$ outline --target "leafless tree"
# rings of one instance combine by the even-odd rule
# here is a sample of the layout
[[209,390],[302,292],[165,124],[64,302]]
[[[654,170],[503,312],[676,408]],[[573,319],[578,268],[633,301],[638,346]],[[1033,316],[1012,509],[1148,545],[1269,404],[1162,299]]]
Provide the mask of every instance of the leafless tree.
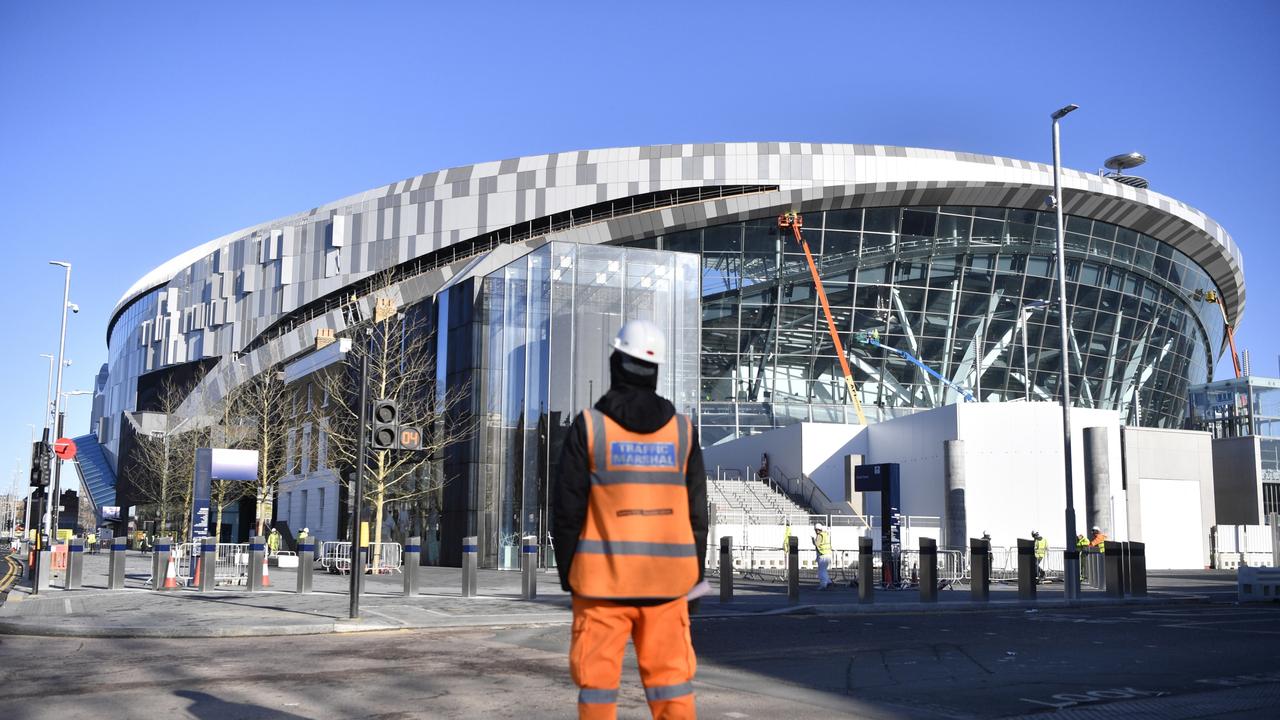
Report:
[[183,539],[190,533],[191,516],[188,511],[192,501],[196,450],[207,444],[208,429],[197,427],[198,416],[178,417],[177,412],[189,391],[166,380],[160,389],[156,411],[161,417],[161,429],[139,434],[136,454],[131,469],[135,486],[144,500],[155,508],[161,530],[177,531]]
[[391,313],[389,281],[375,294],[388,318],[367,320],[350,329],[352,344],[345,369],[322,373],[316,380],[329,399],[328,407],[317,411],[311,422],[328,436],[329,464],[352,472],[338,472],[350,491],[353,483],[360,438],[359,376],[363,360],[368,359],[369,400],[385,399],[397,402],[401,424],[422,429],[421,451],[369,450],[366,460],[364,498],[372,510],[372,538],[375,564],[388,512],[399,508],[410,509],[438,494],[445,483],[438,457],[447,445],[467,439],[474,431],[468,426],[446,420],[456,417],[454,410],[465,398],[466,388],[446,388],[437,383],[432,336],[415,313]]
[[[274,369],[268,369],[236,387],[225,401],[224,426],[228,428],[227,439],[233,439],[234,447],[257,450],[258,454],[257,480],[248,487],[240,486],[242,495],[252,491],[256,502],[257,534],[262,536],[271,511],[271,500],[284,473],[286,426],[286,407],[292,396],[280,373]],[[234,493],[233,484],[222,482],[223,493]],[[226,505],[239,498],[226,494],[221,497]],[[221,506],[218,511],[220,524]]]

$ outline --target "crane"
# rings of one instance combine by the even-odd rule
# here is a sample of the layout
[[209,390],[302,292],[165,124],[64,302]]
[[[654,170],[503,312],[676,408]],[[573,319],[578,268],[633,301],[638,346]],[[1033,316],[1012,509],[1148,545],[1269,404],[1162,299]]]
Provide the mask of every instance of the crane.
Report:
[[843,373],[849,396],[852,401],[860,424],[866,425],[866,419],[857,392],[856,386],[829,305],[824,288],[809,247],[801,232],[803,220],[801,215],[793,211],[779,215],[778,226],[783,229],[790,228],[793,232],[796,240],[803,250],[814,284]]
[[969,390],[947,379],[939,373],[926,365],[915,356],[903,350],[879,343],[878,334],[874,331],[870,334],[864,331],[859,331],[855,336],[855,342],[886,350],[893,353],[917,366],[922,370],[940,381],[961,395],[966,402],[975,402],[976,400]]

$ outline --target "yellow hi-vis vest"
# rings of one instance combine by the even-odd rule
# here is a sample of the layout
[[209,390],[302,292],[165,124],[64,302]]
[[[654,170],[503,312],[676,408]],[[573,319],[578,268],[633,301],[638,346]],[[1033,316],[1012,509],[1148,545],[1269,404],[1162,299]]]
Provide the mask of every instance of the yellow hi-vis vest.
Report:
[[678,413],[660,430],[647,434],[630,432],[594,408],[585,412],[591,478],[587,513],[570,572],[570,584],[576,594],[596,599],[664,599],[684,596],[698,581],[699,561],[690,520],[686,472],[690,451],[691,426],[689,419]]
[[1048,543],[1046,538],[1042,537],[1036,539],[1034,545],[1034,557],[1041,560],[1046,558],[1048,549]]

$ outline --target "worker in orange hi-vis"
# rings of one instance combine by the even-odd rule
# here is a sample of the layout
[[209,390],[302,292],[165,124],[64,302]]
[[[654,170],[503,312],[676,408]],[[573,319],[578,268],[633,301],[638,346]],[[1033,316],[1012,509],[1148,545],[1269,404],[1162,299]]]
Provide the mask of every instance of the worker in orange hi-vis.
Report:
[[632,640],[652,717],[674,720],[696,717],[692,681],[697,666],[690,633],[688,601],[708,591],[702,574],[708,524],[705,470],[695,426],[656,392],[659,366],[668,359],[665,336],[652,322],[635,320],[627,322],[614,340],[610,362],[611,388],[595,405],[577,416],[564,443],[555,488],[553,538],[562,588],[572,593],[574,618],[570,654],[571,675],[580,689],[577,706],[580,719],[615,719],[623,656],[628,638]]

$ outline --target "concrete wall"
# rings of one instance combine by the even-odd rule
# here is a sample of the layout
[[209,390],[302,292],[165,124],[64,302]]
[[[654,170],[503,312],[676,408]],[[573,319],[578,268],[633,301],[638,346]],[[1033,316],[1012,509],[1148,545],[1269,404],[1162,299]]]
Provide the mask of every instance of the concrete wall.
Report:
[[[1053,403],[974,403],[948,406],[867,426],[800,424],[733,441],[704,450],[710,472],[720,467],[758,468],[761,452],[768,452],[774,466],[793,476],[798,465],[834,500],[843,498],[843,457],[848,454],[862,454],[866,463],[896,462],[901,465],[902,513],[915,516],[944,517],[943,440],[964,439],[967,482],[968,533],[973,537],[988,531],[997,546],[1015,546],[1017,538],[1028,538],[1033,529],[1041,531],[1055,548],[1067,546],[1064,518],[1065,487],[1063,482],[1061,412]],[[1074,498],[1079,532],[1085,532],[1083,429],[1094,426],[1108,427],[1113,526],[1106,530],[1114,539],[1128,539],[1128,514],[1122,482],[1119,416],[1114,411],[1073,410]],[[878,497],[871,492],[866,499],[867,507],[878,507]]]
[[1212,448],[1216,525],[1261,525],[1260,510],[1262,506],[1261,483],[1261,456],[1258,438],[1254,437],[1216,439],[1212,441]]
[[1209,566],[1211,548],[1209,528],[1215,524],[1216,512],[1212,442],[1211,434],[1204,432],[1125,427],[1123,431],[1124,451],[1124,480],[1127,485],[1128,515],[1131,539],[1146,543],[1148,567],[1152,569],[1196,569]]

